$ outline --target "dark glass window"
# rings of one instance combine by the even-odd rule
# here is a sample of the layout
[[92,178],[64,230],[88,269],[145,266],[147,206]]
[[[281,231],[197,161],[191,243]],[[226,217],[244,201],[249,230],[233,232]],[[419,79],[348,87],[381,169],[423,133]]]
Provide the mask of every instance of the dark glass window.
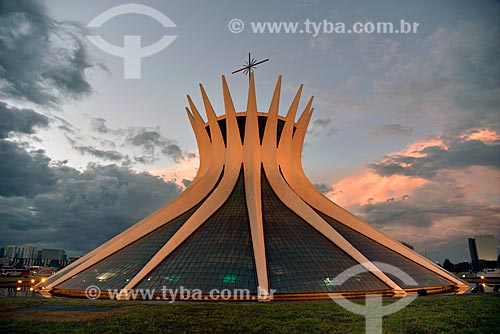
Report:
[[236,116],[238,127],[241,143],[244,144],[244,140],[246,121],[246,116]]
[[46,286],[54,282],[58,279],[63,276],[68,272],[79,267],[82,264],[88,260],[84,260],[86,261],[81,261],[80,263],[73,267],[69,269],[70,268],[66,267],[58,271],[58,272],[51,276],[45,281],[44,286]]
[[256,293],[257,287],[249,220],[247,210],[243,174],[241,172],[235,188],[225,203],[186,240],[140,283],[136,288],[161,290],[164,286],[168,289],[176,289],[182,286],[186,289],[199,289],[206,294],[212,289],[249,289],[251,293]]
[[[371,261],[376,261],[392,265],[400,269],[408,274],[417,282],[420,287],[431,286],[435,286],[452,285],[453,283],[429,270],[394,251],[367,237],[324,214],[317,212],[348,241],[362,253],[365,257]],[[398,278],[392,275],[387,274],[393,281],[401,287],[412,287],[404,283]]]
[[211,135],[210,126],[206,125],[205,128],[210,139],[211,140],[212,140]]
[[[237,115],[237,121],[240,138],[241,142],[244,143],[245,130],[246,120],[246,115]],[[265,129],[267,122],[267,116],[258,115],[259,136],[261,145],[263,140]],[[227,147],[226,122],[226,118],[218,119],[218,124],[225,144]],[[277,145],[278,145],[285,122],[284,120],[278,119],[277,128]],[[206,125],[205,128],[210,137],[211,136],[210,129],[208,125]],[[293,135],[296,130],[296,125],[293,129]]]
[[285,123],[286,122],[278,118],[278,122],[277,137],[277,146],[279,146],[279,142],[281,137],[282,131],[284,127]]
[[60,289],[66,289],[85,290],[88,285],[95,285],[101,289],[121,289],[141,270],[154,255],[174,234],[187,220],[192,215],[196,208],[194,208],[185,213],[131,244],[122,249],[60,284],[55,288]]
[[218,124],[222,135],[225,146],[227,147],[227,143],[226,126],[226,119],[224,118],[219,120],[218,119]]
[[355,276],[340,286],[331,286],[330,281],[343,271],[357,264],[356,261],[302,219],[280,201],[270,186],[263,173],[262,184],[262,198],[265,242],[270,288],[275,289],[277,293],[299,293],[378,290],[389,289],[386,285],[372,274],[367,272]]
[[262,143],[264,135],[265,129],[267,122],[267,117],[262,116],[258,116],[258,121],[259,133],[260,143],[262,146]]

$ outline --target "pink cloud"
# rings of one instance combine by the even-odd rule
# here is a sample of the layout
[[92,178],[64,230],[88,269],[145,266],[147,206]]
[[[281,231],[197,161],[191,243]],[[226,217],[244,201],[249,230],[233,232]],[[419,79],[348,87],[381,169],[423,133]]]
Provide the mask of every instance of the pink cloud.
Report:
[[[369,170],[365,170],[360,173],[345,178],[332,185],[334,191],[328,194],[329,198],[340,205],[344,206],[363,205],[370,203],[384,202],[391,198],[398,199],[410,194],[416,189],[430,182],[424,178],[399,175],[383,176]],[[391,153],[385,156],[382,162],[392,160],[393,157],[400,156],[405,156],[419,158],[425,155],[422,151],[428,147],[440,147],[444,149],[448,149],[441,138],[429,138],[411,144],[401,151]],[[402,165],[402,167],[410,167],[408,166]]]
[[477,140],[481,141],[485,143],[491,143],[500,140],[500,134],[494,131],[489,129],[482,128],[480,129],[473,129],[468,131],[464,134],[460,138],[465,141],[473,140]]
[[412,193],[415,188],[418,188],[429,182],[422,178],[404,176],[400,175],[382,176],[370,171],[363,171],[365,172],[345,178],[336,183],[332,186],[334,191],[328,194],[329,198],[340,205],[345,206],[351,206],[356,204],[363,205],[370,203],[384,202],[392,198],[401,198]]
[[[371,204],[410,196],[417,189],[430,182],[430,179],[421,177],[396,174],[390,175],[380,175],[373,171],[367,169],[359,173],[345,178],[332,185],[333,191],[328,194],[329,198],[341,205],[347,206]],[[459,184],[467,183],[467,192],[472,199],[476,200],[484,197],[495,198],[498,202],[499,183],[498,172],[492,168],[479,166],[471,166],[461,170],[447,170],[447,175],[453,175]],[[411,167],[410,163],[400,162],[400,157],[422,158],[427,156],[426,148],[437,147],[446,151],[450,148],[441,137],[433,137],[418,141],[409,145],[400,151],[387,154],[379,163],[388,164],[398,161],[398,165],[404,168]],[[500,133],[487,129],[471,129],[459,137],[460,141],[478,140],[488,143],[500,140]],[[490,182],[494,179],[498,182]]]
[[[416,250],[423,253],[425,248],[433,259],[442,261],[446,257],[462,261],[468,257],[467,238],[479,234],[489,234],[500,235],[500,169],[493,163],[482,165],[480,160],[471,160],[479,164],[464,164],[461,168],[453,165],[454,159],[449,160],[444,163],[435,163],[441,156],[431,155],[437,150],[428,148],[437,147],[446,152],[458,142],[477,140],[489,145],[497,145],[500,138],[500,133],[487,129],[472,129],[458,136],[454,139],[446,138],[446,143],[439,137],[422,140],[412,144],[398,152],[390,153],[376,163],[387,166],[396,164],[393,174],[389,169],[382,170],[388,175],[381,175],[369,168],[340,180],[332,185],[333,191],[328,194],[329,198],[359,215],[364,219],[397,240],[402,240],[415,246]],[[411,168],[427,168],[428,173],[408,173]],[[427,164],[411,166],[421,158],[426,159]]]
[[388,158],[384,160],[389,160],[390,157],[395,156],[406,156],[410,157],[419,158],[426,155],[422,152],[425,148],[430,147],[439,147],[447,151],[448,147],[441,138],[426,138],[428,139],[421,140],[411,144],[404,149],[398,152],[391,153],[387,155]]

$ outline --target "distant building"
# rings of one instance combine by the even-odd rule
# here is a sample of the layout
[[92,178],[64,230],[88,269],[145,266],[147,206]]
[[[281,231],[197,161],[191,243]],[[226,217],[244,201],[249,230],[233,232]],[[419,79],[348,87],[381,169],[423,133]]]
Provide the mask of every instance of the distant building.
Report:
[[20,250],[18,256],[19,258],[28,259],[36,259],[37,253],[37,247],[33,246],[22,246],[24,247],[20,247]]
[[42,249],[41,255],[41,259],[44,260],[66,260],[66,254],[64,250],[60,249]]
[[5,259],[1,261],[3,266],[19,266],[26,267],[35,265],[59,267],[67,265],[67,257],[64,249],[38,249],[38,247],[30,245],[21,246],[9,245],[2,248],[0,254],[0,259]]
[[478,257],[476,243],[474,238],[468,238],[468,242],[471,259],[472,267],[473,271],[479,271],[479,259]]
[[19,247],[18,247],[14,245],[9,245],[5,247],[4,248],[4,252],[3,257],[10,258],[8,259],[12,260],[18,257],[18,253]]
[[468,241],[471,258],[472,266],[474,271],[479,271],[485,268],[494,267],[496,264],[498,257],[498,253],[495,239],[494,235],[484,235],[480,236],[474,236],[474,238],[469,238]]

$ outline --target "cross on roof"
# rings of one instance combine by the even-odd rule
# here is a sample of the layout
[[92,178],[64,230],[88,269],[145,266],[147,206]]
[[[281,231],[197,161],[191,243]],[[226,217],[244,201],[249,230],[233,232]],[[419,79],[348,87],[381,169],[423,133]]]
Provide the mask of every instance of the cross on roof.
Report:
[[246,61],[242,68],[239,69],[232,72],[232,74],[235,74],[242,71],[246,75],[255,70],[253,69],[257,67],[256,66],[265,62],[269,61],[269,59],[265,59],[257,62],[255,59],[251,57],[251,53],[249,53],[248,56],[248,61]]

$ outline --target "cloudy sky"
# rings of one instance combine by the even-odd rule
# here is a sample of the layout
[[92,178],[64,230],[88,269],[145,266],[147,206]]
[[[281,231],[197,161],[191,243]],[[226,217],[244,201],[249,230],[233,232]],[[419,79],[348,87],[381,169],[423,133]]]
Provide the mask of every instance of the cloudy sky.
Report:
[[[134,1],[158,10],[177,25],[168,28],[146,15],[130,14],[113,17],[96,29],[85,26],[101,13],[126,1],[110,0],[104,1],[0,1],[0,245],[17,244],[66,249],[70,255],[82,255],[176,197],[195,175],[198,163],[196,142],[184,112],[187,93],[201,106],[197,84],[203,83],[218,113],[222,112],[221,74],[227,75],[237,109],[242,111],[246,105],[247,78],[229,73],[241,66],[250,51],[256,59],[271,58],[256,70],[258,108],[267,110],[277,75],[283,74],[282,106],[289,104],[299,84],[304,83],[304,97],[315,96],[315,109],[302,159],[308,177],[330,198],[397,239],[414,245],[416,250],[442,262],[446,257],[455,262],[469,259],[466,237],[492,233],[500,243],[500,5],[494,1],[334,1]],[[140,79],[124,79],[124,59],[104,52],[90,42],[86,35],[98,35],[110,43],[123,47],[124,35],[140,35],[143,47],[154,43],[166,35],[178,36],[167,48],[142,60]],[[351,26],[357,22],[391,22],[398,28],[401,20],[418,23],[417,33],[402,34],[376,33],[335,33],[306,31],[306,19],[317,24],[327,22]],[[297,22],[303,32],[257,33],[252,26],[260,22]],[[244,23],[244,31],[231,33],[228,23],[235,18]]]

